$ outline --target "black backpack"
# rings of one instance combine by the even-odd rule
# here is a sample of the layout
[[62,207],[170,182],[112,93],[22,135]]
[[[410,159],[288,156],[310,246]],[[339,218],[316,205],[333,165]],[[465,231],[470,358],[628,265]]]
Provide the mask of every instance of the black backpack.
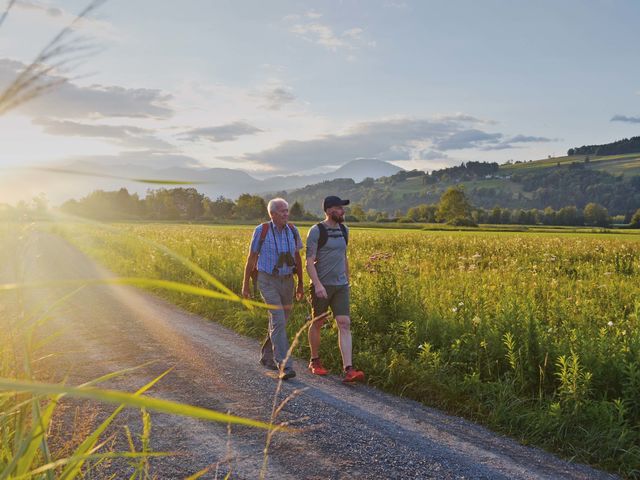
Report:
[[[319,237],[317,250],[319,250],[327,244],[328,238],[328,231],[324,223],[320,222],[321,223],[316,224],[319,230]],[[345,226],[340,222],[339,225],[342,235],[345,240],[346,245],[348,245],[348,232]]]

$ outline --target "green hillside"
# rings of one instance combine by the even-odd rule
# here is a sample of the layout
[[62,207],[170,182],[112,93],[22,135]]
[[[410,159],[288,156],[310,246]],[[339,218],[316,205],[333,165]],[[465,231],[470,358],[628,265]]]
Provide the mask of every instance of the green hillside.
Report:
[[615,175],[623,174],[628,175],[640,175],[640,153],[625,154],[604,156],[578,155],[555,157],[527,162],[523,162],[510,164],[504,164],[499,167],[502,174],[510,174],[527,171],[564,166],[577,163],[583,163],[586,167],[606,172]]
[[375,180],[367,179],[359,183],[349,179],[339,179],[309,186],[287,193],[290,199],[302,202],[309,211],[320,214],[322,197],[331,194],[337,194],[359,205],[366,211],[371,209],[384,212],[390,215],[420,204],[435,204],[450,185],[462,185],[474,206],[489,209],[495,206],[513,209],[542,209],[549,207],[556,209],[573,205],[582,209],[587,203],[594,202],[604,206],[613,215],[627,215],[640,207],[640,153],[603,156],[575,155],[504,164],[473,162],[428,173],[420,171],[402,172]]

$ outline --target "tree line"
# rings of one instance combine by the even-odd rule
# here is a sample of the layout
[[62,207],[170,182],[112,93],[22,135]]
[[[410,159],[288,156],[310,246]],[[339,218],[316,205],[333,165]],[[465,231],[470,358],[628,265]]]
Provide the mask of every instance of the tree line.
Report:
[[625,138],[611,143],[599,145],[588,145],[579,147],[571,148],[567,151],[568,156],[577,155],[592,155],[597,156],[616,155],[640,152],[640,136],[636,136],[629,138]]
[[[62,211],[74,215],[101,220],[197,221],[244,221],[268,218],[267,204],[264,198],[257,195],[241,194],[236,201],[221,196],[213,200],[193,188],[180,188],[149,190],[143,200],[135,193],[131,194],[124,187],[117,191],[106,191],[98,190],[79,200],[69,200],[60,207]],[[290,218],[297,220],[311,219],[315,218],[307,213],[300,202],[294,202],[290,208]]]
[[397,220],[404,223],[411,222],[427,223],[444,222],[454,225],[463,225],[472,226],[480,224],[509,225],[537,225],[560,226],[586,226],[609,227],[614,223],[619,224],[627,224],[632,228],[640,228],[640,208],[627,218],[623,215],[612,217],[604,206],[591,202],[582,209],[573,206],[565,206],[555,211],[551,206],[542,210],[536,209],[513,209],[496,206],[491,209],[477,208],[459,203],[457,213],[443,213],[442,204],[424,204],[409,208],[404,216]]
[[[348,210],[346,220],[352,222],[445,223],[458,226],[472,226],[480,224],[506,224],[529,225],[585,226],[607,227],[614,223],[626,223],[635,228],[640,228],[640,208],[626,216],[619,215],[612,217],[606,207],[591,201],[582,208],[572,205],[555,209],[550,206],[543,209],[508,208],[497,206],[488,209],[473,205],[462,187],[451,186],[447,189],[435,203],[425,203],[413,206],[405,210],[396,210],[392,216],[388,212],[370,208],[365,210],[361,203],[354,203]],[[181,188],[149,190],[143,199],[123,188],[112,192],[98,190],[79,200],[69,200],[61,206],[62,211],[75,215],[101,220],[198,221],[232,222],[261,221],[268,218],[266,201],[262,196],[247,194],[240,195],[236,201],[220,196],[213,201],[193,188]],[[301,202],[295,200],[290,206],[290,219],[316,221],[318,217],[307,212]],[[38,208],[42,210],[42,202],[38,202]]]

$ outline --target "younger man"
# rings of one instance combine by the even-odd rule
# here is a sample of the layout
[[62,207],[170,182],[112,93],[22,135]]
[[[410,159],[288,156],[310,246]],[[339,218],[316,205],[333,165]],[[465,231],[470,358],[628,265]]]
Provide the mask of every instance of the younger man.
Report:
[[[350,328],[350,317],[349,298],[350,294],[348,262],[346,254],[348,238],[348,230],[344,223],[344,206],[349,204],[349,200],[342,200],[336,196],[329,196],[324,199],[323,206],[325,213],[325,220],[309,229],[306,247],[306,267],[312,283],[311,290],[314,319],[331,308],[338,327],[338,341],[343,363],[344,373],[343,381],[349,383],[364,380],[364,373],[354,368],[352,364],[352,338]],[[309,328],[308,335],[311,353],[309,368],[315,375],[325,375],[329,372],[322,366],[319,354],[321,328],[324,322],[324,317],[312,323]]]

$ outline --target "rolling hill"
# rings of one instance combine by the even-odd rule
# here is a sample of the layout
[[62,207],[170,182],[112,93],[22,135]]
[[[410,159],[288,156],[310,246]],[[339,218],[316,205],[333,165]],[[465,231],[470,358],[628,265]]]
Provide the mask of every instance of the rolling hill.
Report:
[[542,209],[549,207],[556,209],[572,205],[582,209],[588,203],[593,202],[604,205],[612,215],[620,214],[625,215],[640,208],[640,153],[604,156],[575,155],[549,158],[526,162],[507,163],[502,165],[473,162],[428,173],[420,171],[402,172],[386,177],[358,182],[348,179],[326,181],[289,192],[289,198],[302,202],[305,208],[316,214],[320,213],[321,200],[325,195],[337,193],[362,206],[365,211],[372,209],[393,214],[419,204],[432,204],[437,202],[444,191],[451,186],[462,185],[473,205],[487,209],[497,205],[513,209]]

